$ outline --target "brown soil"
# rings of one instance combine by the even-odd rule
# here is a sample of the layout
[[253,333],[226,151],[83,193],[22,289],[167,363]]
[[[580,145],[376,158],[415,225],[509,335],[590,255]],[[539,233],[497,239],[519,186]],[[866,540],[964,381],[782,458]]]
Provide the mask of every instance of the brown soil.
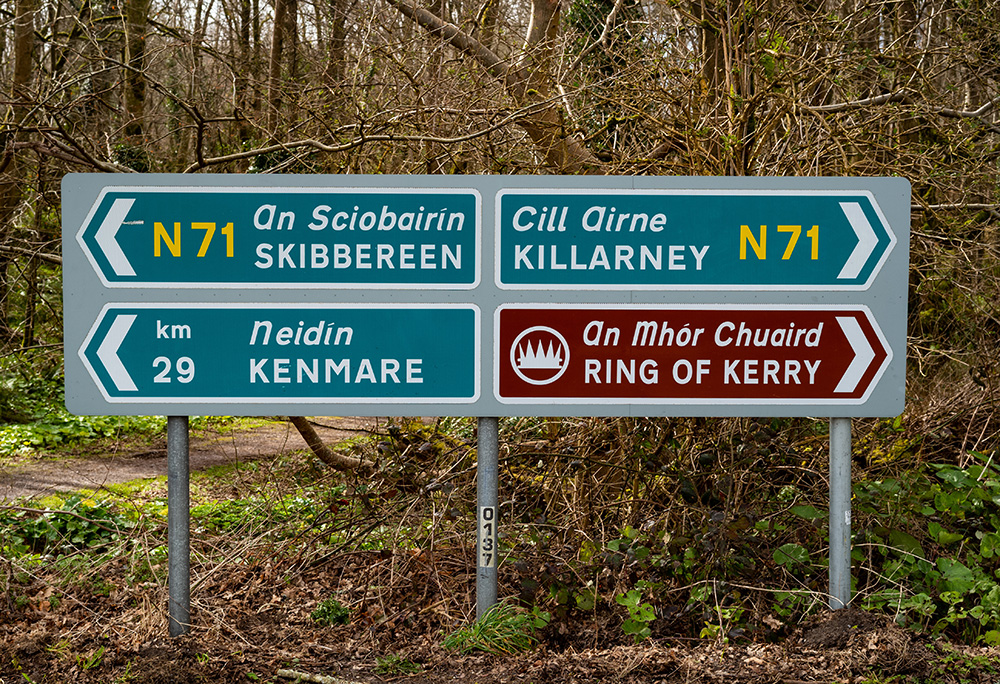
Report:
[[[317,599],[328,591],[335,575],[342,585],[353,581],[346,566],[338,565],[301,575],[288,587],[266,570],[219,579],[208,588],[214,596],[199,600],[193,633],[177,638],[166,638],[164,622],[144,623],[133,620],[145,607],[130,607],[123,598],[89,605],[90,616],[78,609],[32,610],[15,617],[0,608],[0,618],[15,619],[5,627],[0,620],[0,682],[134,682],[146,684],[228,683],[313,681],[322,684],[364,684],[399,681],[422,684],[561,684],[623,682],[642,684],[772,684],[845,683],[995,684],[998,656],[986,649],[962,649],[922,642],[889,621],[843,618],[849,611],[825,613],[780,643],[735,643],[659,638],[640,644],[616,643],[611,631],[589,647],[591,625],[581,622],[572,640],[580,645],[554,649],[546,641],[530,652],[505,656],[457,655],[441,647],[440,617],[412,605],[394,628],[374,624],[360,615],[346,626],[318,627],[308,616]],[[386,657],[396,656],[419,670],[414,673],[385,671]],[[390,561],[384,556],[355,559],[359,569]],[[418,564],[412,564],[410,574],[395,578],[400,584],[422,578]],[[119,625],[100,624],[111,619],[108,610],[115,602],[120,606]],[[821,647],[817,641],[841,644]],[[98,653],[97,664],[85,669]]]

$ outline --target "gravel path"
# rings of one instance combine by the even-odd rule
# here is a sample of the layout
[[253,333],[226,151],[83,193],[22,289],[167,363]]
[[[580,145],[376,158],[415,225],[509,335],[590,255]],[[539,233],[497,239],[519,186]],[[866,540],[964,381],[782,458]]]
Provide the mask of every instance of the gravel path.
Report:
[[[166,442],[164,437],[150,444],[142,451],[124,451],[93,456],[73,457],[62,454],[54,458],[41,454],[37,459],[0,469],[0,502],[83,488],[95,489],[112,484],[166,475]],[[211,430],[200,430],[191,437],[189,445],[191,471],[196,471],[223,464],[261,460],[307,448],[299,433],[288,423],[276,422],[257,428],[222,434]],[[360,434],[376,426],[376,418],[315,418],[317,431],[329,445]]]

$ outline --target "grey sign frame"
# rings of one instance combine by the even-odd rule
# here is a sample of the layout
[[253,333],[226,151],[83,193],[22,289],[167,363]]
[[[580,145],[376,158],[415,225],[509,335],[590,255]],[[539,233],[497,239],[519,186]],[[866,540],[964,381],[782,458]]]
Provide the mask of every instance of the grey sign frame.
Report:
[[[391,401],[349,407],[356,415],[579,416],[800,416],[854,417],[899,415],[904,408],[910,197],[909,183],[903,178],[537,177],[521,176],[312,176],[136,174],[69,174],[63,179],[64,291],[67,404],[73,412],[84,414],[254,415],[261,413],[323,414],[330,411],[330,404],[300,402],[262,406],[258,404],[192,402],[108,404],[77,353],[105,305],[155,302],[173,305],[215,303],[268,306],[317,303],[344,304],[473,304],[481,309],[481,391],[477,399],[466,404],[415,404]],[[154,293],[142,286],[108,288],[76,239],[101,192],[110,187],[160,188],[169,193],[170,187],[241,188],[301,187],[306,188],[378,188],[384,190],[476,190],[482,198],[479,265],[482,270],[475,288],[293,288],[253,289],[202,287],[158,288]],[[863,403],[822,402],[803,404],[692,401],[650,404],[634,401],[502,403],[496,398],[494,368],[496,330],[493,313],[502,305],[636,305],[855,306],[869,309],[891,349],[892,359]],[[673,194],[731,191],[768,194],[776,191],[871,194],[896,238],[881,262],[876,276],[863,288],[746,289],[720,288],[502,289],[498,284],[495,222],[498,193],[520,189],[535,192],[569,190],[589,193],[668,190]]]

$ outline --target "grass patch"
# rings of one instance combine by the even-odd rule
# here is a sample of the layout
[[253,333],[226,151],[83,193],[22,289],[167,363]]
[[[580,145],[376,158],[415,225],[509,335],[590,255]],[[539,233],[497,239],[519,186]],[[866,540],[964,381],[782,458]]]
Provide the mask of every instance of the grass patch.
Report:
[[533,615],[520,611],[510,602],[502,601],[497,604],[480,619],[467,626],[462,627],[445,637],[443,644],[447,649],[464,654],[478,651],[496,655],[513,654],[529,650],[539,642],[535,635],[536,619]]

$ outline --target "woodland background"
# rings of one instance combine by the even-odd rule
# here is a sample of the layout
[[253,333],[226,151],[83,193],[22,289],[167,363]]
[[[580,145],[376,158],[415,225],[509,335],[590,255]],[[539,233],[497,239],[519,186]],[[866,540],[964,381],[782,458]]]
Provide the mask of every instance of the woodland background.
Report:
[[[1000,4],[996,0],[0,0],[0,433],[22,435],[13,450],[114,433],[113,423],[78,422],[58,412],[62,380],[59,181],[66,172],[903,176],[912,183],[907,411],[892,420],[855,420],[854,566],[859,606],[886,613],[898,624],[972,643],[1000,644]],[[655,638],[765,640],[785,634],[825,603],[825,426],[809,420],[691,419],[502,422],[501,500],[510,502],[502,592],[543,623],[543,641],[552,649]],[[231,577],[260,582],[247,601],[199,604],[199,634],[217,639],[211,662],[232,663],[230,636],[244,644],[260,630],[249,618],[269,597],[276,576],[301,594],[299,607],[282,613],[281,629],[312,628],[324,586],[371,632],[371,651],[384,657],[426,635],[456,629],[472,606],[468,520],[475,517],[473,425],[448,419],[432,427],[394,422],[344,453],[377,466],[364,481],[298,465],[274,488],[275,472],[218,487],[194,575],[232,599]],[[0,510],[0,528],[15,530],[1,615],[23,620],[30,606],[52,605],[52,586],[68,586],[27,572],[31,553],[77,553],[48,513]],[[134,574],[132,561],[102,560],[101,574],[128,598],[74,589],[93,615],[128,615],[144,605],[155,635],[164,585],[153,556],[164,530],[154,516],[139,539],[148,573]],[[63,501],[64,521],[95,520],[94,539],[139,505]],[[53,635],[15,653],[42,672],[70,671],[72,663],[46,649],[61,642]],[[135,633],[119,639],[106,626],[101,647],[150,655]],[[99,649],[82,630],[65,647],[78,654],[76,675]],[[348,651],[369,632],[331,632]],[[260,523],[239,547],[232,526]],[[448,664],[430,645],[419,657]]]
[[[913,186],[910,328],[911,406],[922,416],[928,403],[959,408],[987,400],[996,382],[1000,124],[1000,5],[994,0],[788,1],[574,0],[570,2],[355,0],[176,0],[5,0],[0,3],[0,112],[0,354],[59,347],[59,180],[66,172],[567,174],[905,176]],[[963,446],[975,447],[993,429],[976,423]]]

